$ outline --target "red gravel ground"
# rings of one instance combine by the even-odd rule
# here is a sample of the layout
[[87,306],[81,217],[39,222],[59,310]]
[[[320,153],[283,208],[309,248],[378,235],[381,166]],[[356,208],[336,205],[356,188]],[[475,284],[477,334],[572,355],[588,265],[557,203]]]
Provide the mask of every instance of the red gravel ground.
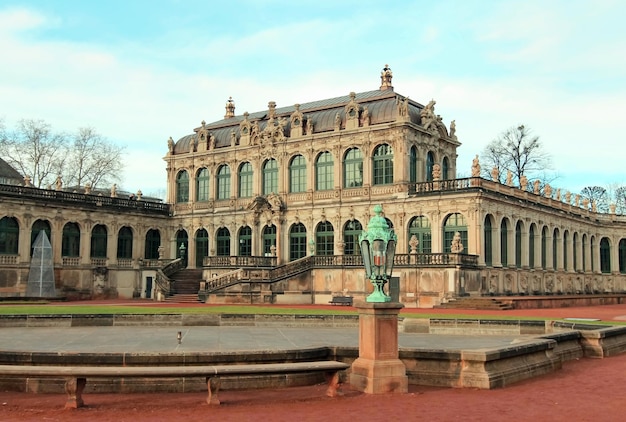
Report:
[[[134,421],[165,421],[169,422],[211,420],[223,422],[232,421],[318,421],[322,420],[359,422],[364,421],[544,421],[626,421],[626,353],[618,356],[602,359],[583,359],[565,363],[560,371],[497,390],[460,389],[411,386],[407,394],[369,395],[354,391],[345,385],[343,397],[329,398],[324,395],[325,386],[321,385],[273,390],[224,391],[219,394],[223,405],[216,407],[205,404],[206,393],[172,394],[89,394],[84,396],[87,406],[83,409],[63,410],[64,395],[41,395],[0,391],[0,421],[109,421],[113,422]],[[499,315],[540,316],[551,318],[571,317],[610,320],[626,320],[626,304],[600,307],[495,312]],[[465,315],[473,311],[454,311]],[[475,311],[482,316],[493,313]],[[422,310],[429,314],[433,310]]]

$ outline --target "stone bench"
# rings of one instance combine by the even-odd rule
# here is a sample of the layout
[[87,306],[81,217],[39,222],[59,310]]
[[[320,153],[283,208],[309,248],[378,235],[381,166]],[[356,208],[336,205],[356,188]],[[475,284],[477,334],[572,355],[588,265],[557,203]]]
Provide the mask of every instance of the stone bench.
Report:
[[352,306],[353,302],[353,297],[351,296],[333,296],[331,300],[329,303],[334,305],[339,304],[348,306]]
[[67,396],[66,408],[78,408],[84,406],[82,394],[85,387],[87,378],[118,378],[141,377],[161,378],[204,377],[207,383],[208,391],[207,403],[211,405],[219,405],[218,393],[220,386],[220,376],[259,375],[266,375],[313,372],[324,372],[328,385],[326,396],[334,397],[340,394],[339,371],[347,369],[351,365],[336,361],[317,361],[311,362],[223,365],[199,366],[128,366],[124,367],[102,366],[1,365],[0,366],[0,376],[11,377],[31,377],[64,378]]

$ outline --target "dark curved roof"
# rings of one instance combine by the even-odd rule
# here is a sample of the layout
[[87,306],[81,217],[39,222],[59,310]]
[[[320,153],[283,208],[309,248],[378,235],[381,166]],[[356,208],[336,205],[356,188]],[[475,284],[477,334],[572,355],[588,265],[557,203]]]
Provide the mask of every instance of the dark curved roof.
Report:
[[[352,100],[350,95],[338,97],[301,104],[299,108],[306,120],[312,119],[315,133],[334,131],[335,117],[338,113],[342,120],[342,127],[345,123],[345,106]],[[395,121],[398,111],[397,100],[406,98],[397,94],[392,90],[376,90],[355,94],[355,101],[362,107],[367,107],[370,118],[370,124],[377,124]],[[231,133],[234,129],[237,138],[241,137],[239,124],[246,118],[242,115],[238,115],[231,118],[226,118],[203,126],[215,137],[215,148],[231,146]],[[176,143],[174,149],[174,154],[187,153],[190,149],[190,143],[195,140],[195,133],[181,137]],[[287,136],[290,130],[289,116],[296,110],[294,105],[274,109],[276,118],[285,118],[287,122],[285,129]],[[265,128],[269,111],[265,110],[248,114],[247,118],[251,122],[257,121],[261,131]],[[420,111],[424,106],[410,99],[409,104],[409,111],[410,121],[420,125]],[[202,128],[195,128],[196,131]]]

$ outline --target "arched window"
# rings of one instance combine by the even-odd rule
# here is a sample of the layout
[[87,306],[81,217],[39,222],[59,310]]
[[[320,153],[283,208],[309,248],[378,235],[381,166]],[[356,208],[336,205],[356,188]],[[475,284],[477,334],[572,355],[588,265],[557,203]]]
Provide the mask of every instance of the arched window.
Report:
[[34,243],[41,230],[45,232],[51,244],[52,244],[50,223],[46,220],[39,219],[35,221],[32,227],[31,232],[31,242],[30,246],[31,250],[31,255],[32,257]]
[[587,250],[588,244],[587,235],[583,233],[582,242],[582,266],[583,272],[587,272]]
[[297,155],[292,158],[289,168],[290,180],[290,192],[293,193],[304,192],[307,188],[307,184],[306,161],[302,155]]
[[361,150],[357,148],[351,148],[346,152],[344,160],[344,188],[348,188],[359,187],[363,185],[363,160]]
[[600,264],[601,268],[600,269],[602,273],[611,273],[611,259],[610,252],[611,254],[609,239],[605,237],[600,240]]
[[91,238],[91,247],[90,258],[106,258],[107,254],[107,228],[103,225],[97,225],[92,229]]
[[417,159],[418,161],[417,147],[413,145],[410,149],[409,158],[409,180],[411,183],[415,183],[418,181],[417,178]]
[[117,259],[132,259],[133,237],[133,233],[131,227],[125,226],[120,228],[118,232],[117,253]]
[[333,166],[334,168],[333,158],[330,152],[323,152],[317,156],[315,167],[316,189],[319,191],[324,190],[332,190],[334,187],[334,179],[333,175],[334,173]]
[[555,228],[553,232],[552,244],[553,246],[552,263],[553,267],[552,268],[556,270],[558,267],[558,250],[560,235],[559,230]]
[[563,237],[563,268],[565,271],[569,270],[568,263],[569,265],[568,258],[569,238],[569,231],[565,231]]
[[417,249],[417,253],[432,253],[432,239],[431,226],[430,222],[426,216],[416,216],[409,221],[408,233],[409,245],[407,250],[411,251],[410,241],[414,235],[418,241]]
[[278,193],[278,167],[276,159],[269,159],[264,163],[263,168],[263,194],[268,195],[272,193]]
[[536,226],[533,222],[530,227],[529,234],[529,268],[533,269],[535,266],[536,241]]
[[484,223],[484,257],[486,266],[493,266],[493,241],[492,216],[490,215],[486,215]]
[[65,223],[62,234],[62,257],[79,257],[80,251],[80,231],[79,226],[75,223]]
[[150,260],[159,258],[159,254],[158,249],[160,245],[160,234],[159,230],[155,229],[151,229],[146,233],[145,244],[145,249],[144,258]]
[[249,226],[245,226],[240,229],[239,234],[239,238],[238,245],[239,249],[238,254],[240,256],[252,256],[252,231]]
[[374,154],[372,158],[373,166],[373,185],[378,185],[393,184],[393,151],[390,145],[384,144],[379,146],[374,150]]
[[204,263],[204,257],[207,257],[209,254],[209,236],[207,230],[203,228],[197,231],[195,238],[196,267],[199,268],[203,267]]
[[575,271],[579,271],[579,262],[578,255],[579,245],[578,247],[579,241],[579,235],[576,231],[573,235],[572,249],[573,265],[572,269]]
[[546,268],[547,270],[547,255],[546,257],[547,252],[548,232],[548,228],[544,226],[542,230],[541,245],[541,268],[545,270]]
[[264,227],[263,232],[263,252],[264,256],[272,256],[272,246],[276,247],[276,226],[272,224]]
[[619,242],[619,251],[618,249],[619,257],[619,271],[622,275],[626,273],[626,239],[621,239]]
[[216,200],[225,200],[230,198],[231,194],[231,174],[230,169],[228,165],[223,165],[219,167],[217,174],[217,187]]
[[197,201],[209,201],[209,174],[207,168],[202,168],[197,172],[196,179],[196,189]]
[[441,175],[443,180],[445,180],[449,179],[449,161],[447,157],[444,157],[442,161],[442,173]]
[[464,247],[462,253],[467,253],[468,237],[467,226],[465,218],[461,213],[452,213],[445,219],[443,234],[444,245],[443,249],[445,253],[451,252],[451,244],[457,231],[461,237],[461,242]]
[[289,257],[290,261],[302,258],[306,256],[306,228],[302,223],[298,223],[291,226],[289,234]]
[[508,237],[509,225],[508,221],[505,217],[501,222],[500,231],[500,243],[501,263],[503,267],[507,267],[509,263],[508,260]]
[[3,217],[0,221],[0,254],[9,254],[14,255],[18,254],[19,236],[19,226],[16,218],[12,217]]
[[344,229],[344,255],[359,255],[360,253],[359,236],[362,234],[363,230],[361,223],[357,220],[350,220],[345,224]]
[[223,227],[218,229],[216,237],[217,237],[217,256],[230,256],[230,233],[228,229]]
[[426,175],[425,180],[428,181],[433,181],[433,174],[434,164],[435,162],[433,153],[430,150],[427,154],[426,167]]
[[334,228],[330,222],[322,222],[317,225],[316,232],[316,255],[334,255]]
[[188,259],[188,253],[189,248],[188,241],[189,237],[186,231],[181,229],[177,231],[176,236],[176,258],[182,258],[184,267],[188,266],[187,265]]
[[189,177],[187,171],[182,170],[177,174],[176,183],[176,203],[185,203],[189,201]]
[[244,162],[246,163],[242,163],[239,169],[239,198],[245,198],[252,197],[253,179],[253,174],[252,165],[248,162]]
[[591,272],[595,272],[596,270],[596,259],[595,259],[597,251],[597,242],[595,237],[591,235],[590,242],[590,248],[591,252],[590,254],[591,268]]
[[522,268],[522,233],[523,227],[521,221],[518,221],[516,225],[515,234],[515,264],[517,268]]

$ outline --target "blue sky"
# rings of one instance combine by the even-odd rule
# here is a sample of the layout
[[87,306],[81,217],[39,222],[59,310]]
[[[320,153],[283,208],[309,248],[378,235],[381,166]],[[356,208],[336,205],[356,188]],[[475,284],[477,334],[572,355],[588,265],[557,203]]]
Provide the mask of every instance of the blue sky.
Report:
[[0,1],[0,117],[9,128],[20,119],[43,119],[61,132],[91,125],[112,141],[127,147],[123,189],[163,194],[166,178],[164,161],[168,136],[177,139],[189,133],[204,120],[210,122],[223,118],[225,101],[232,95],[238,114],[263,110],[274,100],[279,107],[379,88],[381,68],[387,63],[393,69],[395,91],[424,104],[435,98],[437,111],[447,125],[454,118],[461,147],[457,163],[459,176],[469,176],[472,157],[505,129],[523,123],[539,136],[558,176],[552,185],[574,192],[591,185],[626,184],[626,172],[623,168],[626,98],[626,28],[622,20],[626,13],[626,3],[618,0],[576,1],[337,1],[245,1],[214,2],[187,0],[115,1]]

